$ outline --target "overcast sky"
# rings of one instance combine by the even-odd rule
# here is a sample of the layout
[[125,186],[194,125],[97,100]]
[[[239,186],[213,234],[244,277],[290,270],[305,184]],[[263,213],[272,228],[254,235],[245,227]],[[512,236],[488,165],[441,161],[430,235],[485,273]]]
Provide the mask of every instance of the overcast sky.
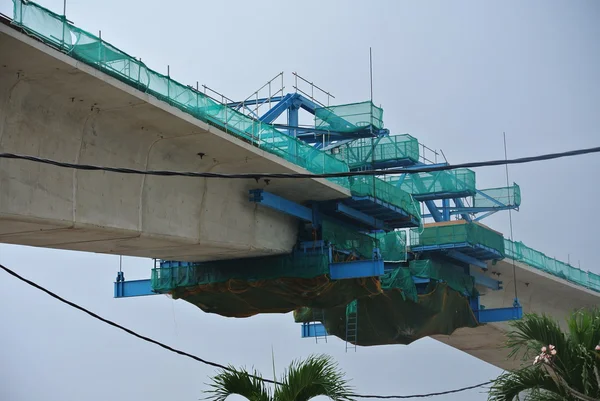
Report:
[[[374,102],[384,108],[384,123],[394,133],[410,133],[430,147],[443,150],[450,163],[504,158],[502,131],[506,132],[510,158],[600,145],[600,79],[600,1],[311,1],[293,2],[229,0],[212,2],[135,0],[69,0],[67,14],[76,25],[94,33],[101,29],[103,38],[163,73],[169,64],[172,77],[188,85],[198,81],[240,101],[282,70],[286,75],[286,86],[291,90],[293,70],[334,94],[338,104],[369,99],[369,45],[374,51]],[[361,393],[424,393],[471,385],[495,377],[500,370],[427,338],[411,345],[359,348],[357,353],[344,353],[344,342],[331,337],[327,344],[300,339],[300,328],[290,315],[260,316],[247,319],[229,319],[203,313],[195,306],[163,296],[114,300],[112,285],[118,266],[118,257],[0,245],[0,262],[65,297],[144,334],[207,359],[237,365],[254,365],[271,377],[271,349],[273,345],[278,370],[291,360],[315,352],[328,352],[338,360]],[[60,303],[0,272],[0,400],[147,400],[197,400],[213,369],[126,335]],[[510,179],[522,186],[522,210],[513,214],[514,238],[558,258],[600,273],[595,250],[599,217],[591,212],[597,208],[600,155],[587,156],[510,167]],[[478,188],[505,186],[504,167],[477,169]],[[124,258],[126,279],[149,278],[151,260]],[[509,235],[507,213],[499,213],[483,222]],[[487,396],[476,390],[435,400],[484,400]],[[62,0],[39,0],[42,5],[60,13]],[[12,1],[0,0],[0,12],[12,16]]]

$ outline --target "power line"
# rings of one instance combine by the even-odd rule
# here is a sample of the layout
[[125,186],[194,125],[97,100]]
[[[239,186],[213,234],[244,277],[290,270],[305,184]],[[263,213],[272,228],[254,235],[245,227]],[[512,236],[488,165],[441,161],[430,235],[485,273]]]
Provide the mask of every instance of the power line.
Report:
[[[9,274],[29,285],[66,304],[89,315],[94,318],[119,329],[124,331],[129,334],[142,340],[149,342],[174,353],[188,357],[198,362],[215,367],[234,372],[236,372],[235,369],[215,362],[209,361],[189,353],[174,348],[155,340],[137,333],[132,330],[100,316],[79,305],[65,299],[36,283],[21,276],[15,272],[1,264],[0,267]],[[491,380],[486,382],[471,386],[445,391],[425,394],[403,395],[374,395],[352,394],[355,398],[387,399],[398,399],[423,398],[448,394],[456,393],[485,386],[494,382]],[[248,374],[251,377],[267,383],[282,385],[280,382]]]
[[600,152],[600,147],[594,147],[564,152],[539,155],[508,160],[506,159],[448,165],[427,166],[415,168],[402,168],[382,170],[371,170],[348,172],[315,174],[309,173],[236,173],[232,174],[201,172],[183,172],[159,170],[149,170],[145,171],[133,169],[80,164],[64,162],[32,156],[9,153],[0,153],[0,158],[24,160],[67,168],[91,171],[103,171],[127,174],[165,176],[175,176],[211,178],[245,179],[276,178],[286,179],[313,178],[325,178],[359,176],[372,176],[376,175],[417,173],[443,171],[461,168],[472,168],[527,163],[581,155]]

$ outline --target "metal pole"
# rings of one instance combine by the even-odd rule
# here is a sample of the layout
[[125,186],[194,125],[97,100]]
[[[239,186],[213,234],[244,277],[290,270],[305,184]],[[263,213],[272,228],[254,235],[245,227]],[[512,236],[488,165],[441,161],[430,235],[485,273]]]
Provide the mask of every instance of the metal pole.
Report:
[[[513,234],[512,215],[510,207],[508,210],[509,214],[509,222],[510,228],[511,252],[514,256],[514,241]],[[513,258],[513,274],[515,297],[515,301],[519,300],[518,299],[517,287],[516,270],[516,264]],[[509,174],[508,169],[508,164],[505,164],[506,176],[507,189],[508,197],[508,202],[510,202]],[[507,152],[506,137],[505,132],[503,132],[504,150],[505,156],[505,160],[508,160],[507,156]]]
[[372,103],[373,101],[373,84],[372,65],[372,51],[371,46],[369,50],[370,54],[370,97]]
[[64,46],[66,25],[66,14],[67,0],[64,0],[63,3],[63,19],[62,40],[61,45]]

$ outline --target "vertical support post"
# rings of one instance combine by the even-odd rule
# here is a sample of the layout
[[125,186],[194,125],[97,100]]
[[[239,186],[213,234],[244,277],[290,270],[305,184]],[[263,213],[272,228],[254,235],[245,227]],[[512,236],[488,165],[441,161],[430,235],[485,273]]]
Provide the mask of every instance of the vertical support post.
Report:
[[[299,109],[297,106],[293,105],[288,108],[288,125],[291,127],[298,127],[299,122]],[[290,135],[294,137],[298,136],[297,135],[297,130],[295,129],[290,129]]]
[[449,199],[443,199],[442,202],[443,209],[443,213],[442,218],[443,216],[443,221],[449,221],[450,219],[450,203]]
[[67,22],[66,15],[66,10],[67,0],[64,0],[63,3],[63,18],[62,37],[61,46],[67,47],[65,45],[65,34]]

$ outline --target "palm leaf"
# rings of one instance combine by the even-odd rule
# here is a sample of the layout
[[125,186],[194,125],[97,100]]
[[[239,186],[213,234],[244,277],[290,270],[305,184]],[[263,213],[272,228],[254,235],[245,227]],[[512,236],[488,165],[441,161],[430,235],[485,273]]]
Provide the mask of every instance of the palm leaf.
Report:
[[260,378],[261,376],[255,370],[251,375],[244,369],[237,370],[230,368],[232,370],[222,370],[212,378],[212,383],[208,386],[213,389],[204,391],[210,395],[206,399],[214,401],[224,401],[229,395],[236,394],[240,395],[251,401],[271,401],[271,393],[264,383]]
[[349,385],[343,374],[329,356],[312,356],[303,361],[293,361],[282,377],[282,385],[276,388],[274,398],[277,401],[307,401],[314,397],[321,395],[326,396],[335,401],[352,401],[353,394]]
[[489,393],[488,401],[513,401],[525,392],[524,400],[541,401],[571,400],[562,388],[558,387],[556,383],[542,367],[536,366],[537,367],[526,368],[504,374],[494,381]]

